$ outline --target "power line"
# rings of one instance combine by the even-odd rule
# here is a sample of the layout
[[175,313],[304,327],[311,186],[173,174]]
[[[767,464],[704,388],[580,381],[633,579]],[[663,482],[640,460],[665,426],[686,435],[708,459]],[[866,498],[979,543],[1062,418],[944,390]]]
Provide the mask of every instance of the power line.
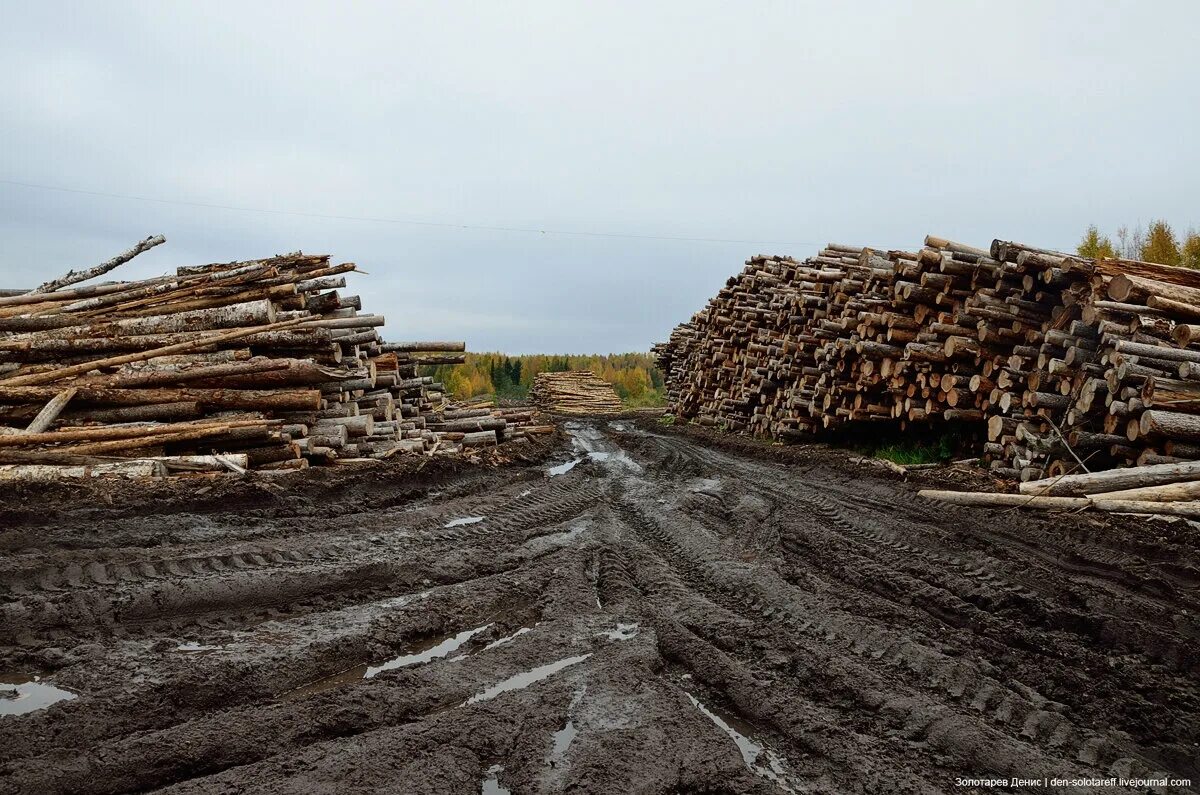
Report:
[[581,237],[728,244],[767,245],[817,248],[823,244],[774,241],[676,236],[547,229],[530,227],[500,226],[363,216],[357,216],[259,208],[131,195],[39,184],[0,178],[0,183],[25,188],[123,200],[231,211],[334,220],[410,225],[424,227]]

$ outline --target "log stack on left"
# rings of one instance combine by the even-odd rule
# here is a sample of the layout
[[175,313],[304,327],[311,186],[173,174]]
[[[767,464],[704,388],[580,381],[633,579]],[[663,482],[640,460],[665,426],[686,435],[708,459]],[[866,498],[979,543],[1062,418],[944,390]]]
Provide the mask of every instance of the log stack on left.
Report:
[[105,264],[55,279],[27,292],[8,290],[0,293],[0,478],[82,476],[104,474],[135,476],[204,471],[284,470],[427,450],[437,444],[437,435],[425,430],[425,419],[444,407],[442,386],[416,374],[426,351],[437,351],[437,362],[462,358],[463,342],[384,344],[377,333],[385,318],[361,312],[360,298],[341,291],[355,264],[332,264],[328,255],[287,254],[260,260],[179,268],[175,274],[142,280],[77,286],[164,242],[161,236],[147,239]]

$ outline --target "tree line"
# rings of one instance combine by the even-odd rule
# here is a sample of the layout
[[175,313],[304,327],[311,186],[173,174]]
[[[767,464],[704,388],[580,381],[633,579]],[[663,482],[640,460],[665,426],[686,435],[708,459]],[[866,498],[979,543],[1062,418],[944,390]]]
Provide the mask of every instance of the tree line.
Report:
[[1144,229],[1140,223],[1131,230],[1126,226],[1120,226],[1112,237],[1102,234],[1095,225],[1089,226],[1077,248],[1077,254],[1091,258],[1112,257],[1200,269],[1200,233],[1190,227],[1180,240],[1167,221],[1159,219],[1152,222]]
[[493,352],[489,353],[467,353],[465,363],[424,368],[424,373],[445,384],[447,391],[454,399],[463,400],[482,395],[493,395],[499,399],[520,400],[526,398],[537,373],[589,370],[611,384],[628,407],[663,405],[665,396],[663,379],[650,354],[632,353],[601,355],[555,355],[541,354],[513,356]]

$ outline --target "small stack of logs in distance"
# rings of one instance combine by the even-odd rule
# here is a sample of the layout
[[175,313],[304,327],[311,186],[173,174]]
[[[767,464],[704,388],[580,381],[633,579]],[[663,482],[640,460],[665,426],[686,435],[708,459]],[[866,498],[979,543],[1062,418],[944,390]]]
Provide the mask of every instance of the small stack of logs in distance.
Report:
[[682,418],[775,439],[795,440],[850,423],[893,421],[900,426],[959,420],[996,474],[1026,480],[1116,466],[1200,459],[1200,271],[1126,260],[1094,260],[997,240],[986,250],[930,236],[916,252],[832,245],[802,263],[787,257],[756,256],[697,314],[653,350],[666,379],[669,409]]
[[362,314],[360,297],[340,292],[355,264],[332,264],[328,255],[289,254],[260,260],[179,268],[174,275],[77,287],[164,241],[151,237],[101,266],[53,280],[32,291],[6,290],[0,297],[0,477],[46,478],[100,474],[149,475],[184,472],[303,469],[311,465],[386,458],[399,453],[450,454],[524,434],[509,423],[528,424],[528,417],[488,414],[487,425],[449,410],[442,385],[417,372],[420,366],[463,362],[464,342],[386,343],[379,337],[382,315]]
[[622,403],[613,386],[589,371],[541,372],[536,377],[529,395],[535,405],[544,412],[575,415],[602,415],[622,412]]
[[554,425],[541,422],[532,406],[513,406],[499,407],[491,401],[452,405],[430,418],[426,425],[437,437],[440,442],[455,442],[466,447],[493,446],[506,441],[553,433]]

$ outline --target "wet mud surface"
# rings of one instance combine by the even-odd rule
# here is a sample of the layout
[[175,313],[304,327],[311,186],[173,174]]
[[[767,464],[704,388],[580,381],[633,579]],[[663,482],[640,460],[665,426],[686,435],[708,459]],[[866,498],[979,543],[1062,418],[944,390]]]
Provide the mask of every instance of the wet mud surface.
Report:
[[0,793],[596,792],[647,793],[952,792],[961,776],[1200,776],[1200,678],[1196,653],[1200,533],[1189,523],[984,511],[919,501],[913,484],[842,465],[824,454],[762,452],[621,420],[572,422],[570,442],[537,466],[423,472],[418,480],[375,472],[252,488],[219,486],[206,496],[162,489],[133,504],[88,493],[8,494],[0,514],[0,712]]

